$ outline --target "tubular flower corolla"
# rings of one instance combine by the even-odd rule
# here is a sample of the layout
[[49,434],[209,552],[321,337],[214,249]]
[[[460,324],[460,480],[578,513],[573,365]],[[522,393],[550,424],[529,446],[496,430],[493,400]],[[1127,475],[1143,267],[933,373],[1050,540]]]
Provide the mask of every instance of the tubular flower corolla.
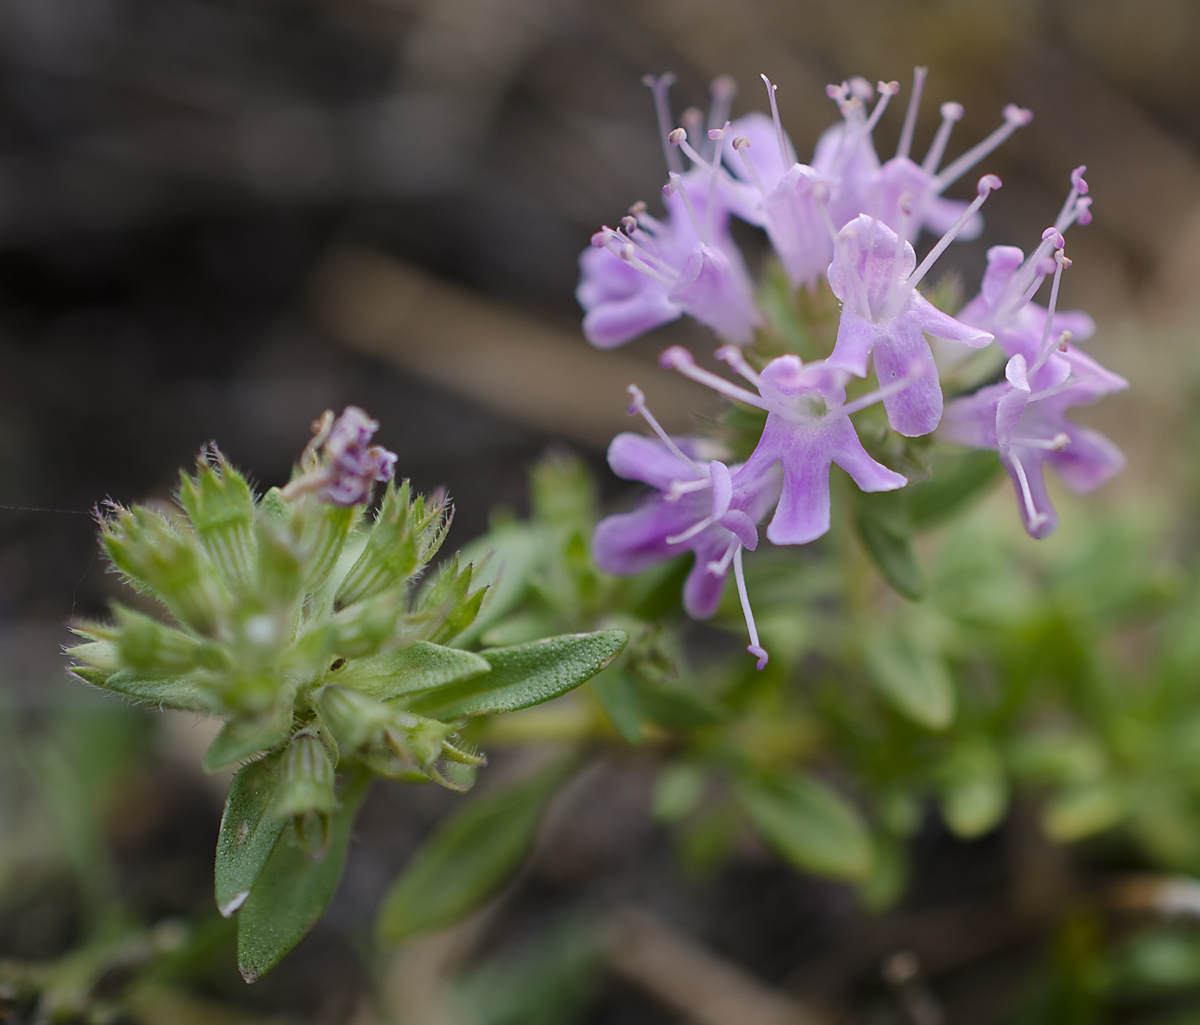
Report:
[[910,378],[909,386],[890,392],[883,400],[893,430],[910,437],[931,433],[940,421],[943,403],[936,367],[926,334],[978,348],[990,343],[994,336],[938,310],[915,289],[939,256],[982,203],[990,191],[1000,185],[999,179],[989,175],[980,180],[978,196],[917,268],[914,248],[903,236],[877,220],[861,215],[838,232],[836,252],[829,270],[829,285],[843,304],[836,345],[827,363],[857,376],[866,376],[868,357],[873,354],[876,375],[881,385],[891,385]]
[[906,478],[875,461],[864,449],[848,416],[911,383],[903,380],[847,403],[844,388],[847,375],[822,360],[804,365],[792,354],[773,359],[760,374],[754,371],[735,348],[725,347],[717,353],[756,389],[752,392],[697,366],[688,351],[676,345],[662,353],[661,363],[731,398],[766,411],[768,417],[760,440],[741,472],[757,478],[778,464],[783,474],[782,492],[766,536],[774,545],[805,544],[823,535],[830,527],[829,470],[834,463],[843,468],[863,491],[891,491],[906,485]]

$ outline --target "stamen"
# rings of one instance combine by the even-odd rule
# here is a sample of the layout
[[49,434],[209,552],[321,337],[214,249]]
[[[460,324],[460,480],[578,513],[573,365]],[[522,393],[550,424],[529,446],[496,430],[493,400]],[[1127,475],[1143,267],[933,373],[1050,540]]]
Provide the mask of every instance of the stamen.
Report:
[[1070,445],[1072,439],[1064,432],[1059,432],[1051,440],[1019,437],[1012,438],[1012,444],[1019,444],[1026,447],[1055,452],[1062,451]]
[[668,93],[670,86],[675,82],[675,74],[668,72],[656,78],[651,75],[643,76],[642,83],[652,89],[658,123],[665,158],[669,172],[682,172],[682,164],[677,153],[673,151],[668,142],[668,135],[671,130],[673,120],[671,116]]
[[899,204],[901,215],[901,222],[898,226],[897,239],[893,254],[892,265],[889,282],[883,305],[884,310],[890,310],[895,299],[896,291],[900,282],[901,260],[903,253],[910,221],[913,211],[911,194],[905,193],[900,197]]
[[662,353],[659,360],[660,365],[667,369],[674,369],[689,378],[731,398],[770,412],[775,411],[763,401],[761,396],[754,394],[696,365],[690,352],[681,346],[672,346]]
[[[711,133],[713,129],[717,129],[728,121],[732,103],[737,93],[737,84],[731,75],[723,74],[714,79],[710,84],[709,93],[711,100],[711,105],[707,125],[709,139],[713,138]],[[722,148],[718,145],[715,153],[720,154]]]
[[1055,226],[1059,231],[1063,231],[1076,221],[1081,219],[1081,214],[1085,219],[1080,222],[1086,225],[1091,219],[1090,211],[1091,199],[1082,202],[1082,208],[1078,201],[1079,197],[1086,195],[1089,190],[1088,182],[1082,177],[1087,165],[1081,165],[1071,172],[1072,187],[1065,201],[1055,222]]
[[1050,337],[1060,286],[1063,270],[1071,264],[1070,260],[1066,258],[1062,246],[1062,236],[1058,235],[1056,241],[1060,243],[1055,252],[1056,267],[1052,284],[1043,332],[1038,351],[1039,355],[1029,373],[1030,377],[1042,366],[1058,346],[1050,343]]
[[767,88],[768,95],[782,163],[785,168],[789,167],[794,162],[789,154],[785,136],[778,110],[776,95],[777,86],[773,85],[765,74],[760,75]]
[[1032,111],[1010,104],[1004,108],[1005,123],[994,131],[989,136],[955,160],[936,177],[935,182],[939,193],[968,171],[972,167],[1006,140],[1018,128],[1029,124],[1033,116]]
[[768,653],[760,644],[756,626],[746,587],[742,559],[742,547],[739,543],[733,555],[733,564],[735,579],[749,637],[751,643],[747,647],[747,651],[757,658],[757,669],[762,670],[767,665],[769,658]]
[[706,229],[710,237],[715,229],[714,222],[716,206],[716,186],[721,170],[723,142],[731,130],[731,124],[727,119],[721,128],[710,128],[707,133],[708,138],[715,142],[710,170],[711,176],[706,211]]
[[690,468],[707,484],[707,476],[701,469],[670,437],[648,408],[645,401],[645,395],[638,386],[632,384],[626,389],[632,400],[627,412],[631,415],[641,415],[659,438],[673,455]]
[[680,481],[673,481],[664,496],[664,500],[672,503],[676,502],[685,495],[707,489],[713,485],[710,479],[698,479],[686,482]]
[[675,281],[638,257],[636,247],[631,241],[623,245],[610,244],[606,248],[615,255],[635,269],[670,289],[674,286]]
[[857,399],[834,409],[825,414],[825,419],[832,419],[841,416],[848,416],[872,405],[884,400],[908,387],[925,376],[926,368],[922,366],[915,369],[911,369],[902,377],[861,396]]
[[875,91],[867,79],[861,76],[852,76],[845,85],[848,90],[850,95],[865,105],[865,103],[871,99]]
[[1002,183],[997,175],[987,174],[980,178],[977,187],[977,196],[958,219],[933,248],[906,282],[909,287],[915,288],[932,267],[935,262],[983,204],[990,192],[1001,187]]
[[727,573],[735,554],[741,547],[740,541],[735,540],[727,549],[722,558],[718,561],[710,561],[706,566],[706,571],[711,574],[719,576],[723,576]]
[[680,195],[698,238],[705,242],[707,241],[706,233],[695,211],[689,196],[681,181],[681,175],[672,171],[669,176],[669,184],[664,187],[664,194],[669,195],[673,192],[678,191]]
[[880,97],[866,123],[865,130],[869,134],[878,123],[889,103],[891,98],[899,93],[899,83],[895,81],[885,82],[880,81],[877,86]]
[[911,147],[915,130],[915,125],[928,68],[924,66],[916,66],[913,72],[913,87],[897,149],[896,156],[907,158],[911,151]]
[[1037,511],[1033,501],[1031,490],[1025,470],[1020,461],[1010,452],[1007,457],[1017,475],[1021,493],[1031,531],[1035,530],[1047,522],[1048,516]]
[[666,544],[677,544],[689,540],[705,530],[715,522],[715,517],[711,515],[699,521],[686,530],[676,535],[665,537]]
[[765,198],[767,192],[762,181],[752,163],[747,152],[751,145],[750,140],[745,137],[738,137],[733,140],[733,148],[740,156],[751,178],[752,182]]
[[727,364],[737,373],[759,389],[761,380],[759,375],[746,360],[740,348],[735,345],[730,344],[722,346],[715,351],[715,358]]
[[934,139],[922,163],[923,170],[930,174],[935,174],[938,166],[943,156],[955,123],[962,119],[964,112],[963,106],[955,102],[943,103],[940,109],[942,120]]

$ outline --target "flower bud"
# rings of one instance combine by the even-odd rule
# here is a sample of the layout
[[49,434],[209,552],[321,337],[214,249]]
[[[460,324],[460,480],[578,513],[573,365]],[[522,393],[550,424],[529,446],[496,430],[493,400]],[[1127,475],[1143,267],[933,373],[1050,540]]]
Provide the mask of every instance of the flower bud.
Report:
[[392,716],[391,711],[383,704],[351,688],[332,684],[323,689],[318,699],[318,707],[323,720],[340,743],[350,750],[361,750],[379,743]]
[[450,525],[446,500],[435,497],[427,505],[422,495],[410,501],[410,486],[406,480],[399,488],[389,485],[361,555],[348,572],[335,596],[335,609],[341,609],[404,584],[424,567],[440,546]]
[[116,513],[101,523],[102,542],[113,565],[137,586],[157,596],[170,610],[181,624],[203,635],[213,635],[224,617],[227,593],[210,560],[192,532],[178,530],[162,515],[145,507],[124,509],[114,505],[109,508]]
[[358,604],[335,615],[333,619],[334,632],[333,649],[337,654],[351,658],[359,658],[375,653],[393,636],[400,610],[398,595],[391,594]]
[[251,583],[255,552],[255,510],[253,496],[246,481],[212,445],[202,450],[195,479],[182,474],[178,500],[187,513],[198,538],[227,586],[234,591],[244,591]]
[[326,747],[317,736],[305,730],[295,736],[284,753],[280,781],[272,806],[272,814],[278,818],[291,818],[302,847],[310,858],[319,861],[328,847],[329,821],[336,804],[334,788],[335,768]]

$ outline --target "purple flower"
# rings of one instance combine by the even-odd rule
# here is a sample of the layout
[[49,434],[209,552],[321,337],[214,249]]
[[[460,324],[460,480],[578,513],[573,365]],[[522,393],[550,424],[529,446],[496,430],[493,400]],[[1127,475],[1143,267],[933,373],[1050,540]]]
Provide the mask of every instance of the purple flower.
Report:
[[616,436],[609,447],[608,462],[615,475],[649,484],[660,492],[632,512],[608,516],[597,525],[591,546],[598,567],[615,575],[631,575],[690,550],[696,559],[684,585],[683,600],[686,612],[697,620],[711,617],[717,609],[728,571],[733,566],[751,639],[750,649],[760,660],[760,668],[766,664],[766,652],[761,648],[747,598],[741,564],[741,549],[755,550],[758,542],[757,524],[779,497],[778,474],[768,469],[758,474],[699,457],[697,443],[669,438],[646,408],[643,394],[631,385],[632,413],[641,413],[660,436],[660,441],[627,432]]
[[[707,133],[718,143],[710,163],[688,144],[684,128],[670,129],[670,112],[665,98],[670,76],[647,80],[654,89],[670,179],[664,191],[667,220],[663,221],[648,214],[644,203],[636,204],[622,221],[619,231],[606,226],[592,237],[592,247],[580,256],[581,280],[575,295],[585,311],[583,333],[592,344],[605,349],[618,346],[687,312],[714,330],[725,341],[747,345],[761,319],[753,301],[753,285],[741,255],[728,230],[727,188],[717,188],[730,180],[720,167],[720,128]],[[722,117],[732,95],[727,80],[714,82],[714,114]],[[697,166],[681,175],[680,147]]]
[[1048,273],[1054,272],[1057,262],[1049,257],[1053,250],[1062,248],[1062,235],[1073,223],[1088,224],[1091,219],[1089,188],[1083,176],[1086,167],[1080,166],[1071,173],[1072,188],[1054,225],[1043,232],[1041,244],[1027,260],[1021,249],[1011,246],[994,246],[987,253],[988,266],[983,277],[979,294],[959,312],[958,319],[993,333],[1008,357],[1023,354],[1030,365],[1036,360],[1047,332],[1056,338],[1085,339],[1093,334],[1095,327],[1091,317],[1082,311],[1055,312],[1050,328],[1046,327],[1047,309],[1031,301]]
[[823,535],[830,527],[829,473],[832,463],[841,466],[863,491],[890,491],[906,485],[906,478],[870,458],[859,440],[849,415],[888,395],[886,388],[849,403],[845,402],[845,373],[821,360],[803,366],[799,358],[790,354],[773,359],[758,375],[734,347],[725,347],[716,353],[756,388],[754,393],[696,366],[689,352],[677,346],[663,352],[661,363],[734,399],[767,411],[767,418],[760,441],[740,472],[758,480],[778,463],[783,473],[782,491],[766,537],[774,544],[805,544]]
[[301,464],[304,472],[289,483],[281,492],[286,501],[304,493],[314,492],[322,499],[337,505],[350,506],[369,502],[374,482],[385,482],[392,479],[397,455],[382,447],[369,444],[380,425],[357,406],[347,406],[340,417],[335,418],[329,410],[315,426],[316,433],[302,457]]
[[920,436],[935,430],[941,417],[943,401],[936,368],[926,334],[978,348],[991,343],[993,335],[939,311],[915,288],[961,227],[968,222],[990,190],[1001,184],[992,175],[980,180],[978,197],[917,268],[913,246],[887,225],[861,214],[838,233],[837,250],[828,275],[833,292],[844,302],[837,339],[827,364],[858,376],[866,375],[868,357],[873,354],[876,375],[882,387],[908,380],[909,384],[889,392],[883,399],[891,427],[905,436]]
[[740,119],[730,126],[724,154],[740,183],[735,186],[725,185],[726,200],[731,209],[745,220],[764,228],[793,286],[812,285],[827,268],[833,253],[832,241],[816,196],[829,194],[825,176],[812,168],[797,162],[793,148],[782,128],[775,95],[776,87],[764,76],[772,112],[772,118],[756,112]]
[[[939,433],[949,441],[997,451],[1016,488],[1019,509],[1027,532],[1036,539],[1049,535],[1059,522],[1044,486],[1044,465],[1050,464],[1070,489],[1083,494],[1094,490],[1122,468],[1125,460],[1119,450],[1100,434],[1066,420],[1067,408],[1087,404],[1128,386],[1126,381],[1053,335],[1054,313],[1062,270],[1070,264],[1059,246],[1049,309],[1042,314],[1043,331],[1037,353],[1017,352],[1007,361],[1005,382],[980,389],[976,394],[950,402]],[[1013,332],[1009,340],[1024,349],[1028,335]]]

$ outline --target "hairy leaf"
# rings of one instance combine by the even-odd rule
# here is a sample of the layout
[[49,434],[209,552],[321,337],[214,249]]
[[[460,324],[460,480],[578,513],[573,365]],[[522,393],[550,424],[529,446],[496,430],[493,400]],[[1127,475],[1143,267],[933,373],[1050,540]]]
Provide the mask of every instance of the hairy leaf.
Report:
[[377,924],[378,935],[384,942],[397,943],[419,934],[452,923],[482,904],[516,871],[532,844],[544,810],[575,765],[574,759],[557,764],[513,788],[475,798],[441,824],[430,840],[417,852],[386,895]]
[[339,806],[332,817],[328,849],[322,861],[313,862],[296,841],[291,826],[281,835],[238,915],[238,965],[244,980],[252,983],[270,970],[303,939],[323,914],[336,889],[341,876],[353,824],[370,782],[369,774],[362,773],[349,780],[338,795]]
[[626,645],[629,636],[622,630],[609,630],[586,634],[565,635],[512,647],[487,650],[481,654],[491,667],[491,672],[420,695],[409,705],[414,711],[444,719],[514,711],[542,703],[573,689],[601,671]]

